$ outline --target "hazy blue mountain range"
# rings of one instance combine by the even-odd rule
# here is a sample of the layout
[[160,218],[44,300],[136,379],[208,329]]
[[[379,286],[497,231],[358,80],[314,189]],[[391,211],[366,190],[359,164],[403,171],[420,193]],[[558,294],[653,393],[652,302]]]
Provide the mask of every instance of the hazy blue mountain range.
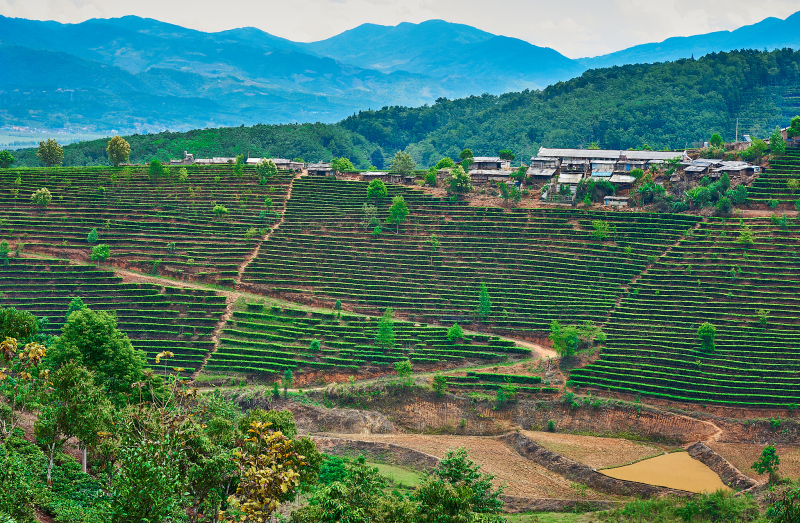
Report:
[[613,53],[590,58],[583,58],[576,61],[588,68],[597,68],[636,63],[649,63],[671,61],[683,58],[700,57],[713,52],[724,52],[743,49],[770,50],[785,48],[800,49],[800,10],[784,20],[772,17],[767,18],[755,24],[742,27],[733,31],[721,31],[686,37],[674,37],[661,42],[639,45]]
[[485,93],[496,94],[540,88],[581,75],[586,69],[616,64],[661,61],[727,49],[800,46],[800,13],[783,20],[773,18],[730,32],[719,32],[640,46],[601,57],[572,60],[547,47],[539,47],[515,38],[499,36],[465,25],[432,20],[418,24],[404,23],[394,26],[365,24],[320,42],[295,43],[251,27],[208,33],[134,16],[70,24],[0,17],[0,56],[6,72],[0,79],[0,125],[24,125],[40,128],[68,128],[96,131],[117,130],[123,132],[276,123],[338,121],[362,110],[391,106],[422,106],[443,98],[452,99]]

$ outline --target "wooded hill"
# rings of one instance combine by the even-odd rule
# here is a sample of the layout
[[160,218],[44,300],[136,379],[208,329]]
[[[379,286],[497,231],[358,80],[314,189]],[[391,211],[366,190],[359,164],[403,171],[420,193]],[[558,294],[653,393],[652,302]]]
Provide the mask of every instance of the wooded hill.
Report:
[[[199,157],[235,155],[297,157],[313,162],[347,155],[357,167],[385,167],[396,150],[405,149],[423,166],[431,165],[443,156],[456,156],[466,146],[477,155],[496,154],[498,150],[509,147],[521,158],[528,158],[541,147],[587,147],[594,142],[606,148],[637,148],[647,144],[655,149],[681,149],[718,132],[727,140],[733,140],[738,117],[740,132],[762,137],[800,111],[800,53],[786,49],[769,52],[746,51],[712,54],[697,60],[686,59],[668,63],[632,65],[587,71],[580,78],[558,83],[541,91],[526,91],[495,96],[486,94],[455,100],[438,99],[435,104],[415,108],[393,107],[361,112],[334,125],[319,124],[258,126],[130,136],[133,162],[182,157],[185,149]],[[106,164],[105,139],[66,146],[65,165]],[[34,150],[19,150],[15,155],[20,166],[38,166]]]

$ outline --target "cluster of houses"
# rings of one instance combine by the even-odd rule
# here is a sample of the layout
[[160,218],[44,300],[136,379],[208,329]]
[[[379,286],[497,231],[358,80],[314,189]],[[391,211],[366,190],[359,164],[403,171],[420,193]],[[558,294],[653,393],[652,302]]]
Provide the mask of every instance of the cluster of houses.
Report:
[[[606,180],[618,188],[618,194],[626,194],[637,180],[630,172],[635,169],[646,171],[653,166],[663,166],[667,161],[679,160],[675,172],[670,175],[670,182],[677,182],[683,179],[699,179],[706,175],[713,179],[721,177],[725,173],[732,177],[740,177],[751,176],[761,171],[760,167],[746,162],[709,159],[692,159],[685,152],[673,152],[629,150],[555,149],[542,147],[536,156],[532,158],[527,173],[528,179],[549,184],[551,190],[544,193],[563,194],[562,186],[566,186],[574,197],[579,182],[591,180]],[[627,198],[623,196],[610,196],[606,198],[606,205],[627,205]]]
[[[233,164],[237,161],[235,157],[231,157],[195,158],[193,154],[185,151],[183,160],[171,160],[169,165],[220,165]],[[295,172],[301,172],[306,165],[303,163],[281,158],[269,158],[276,166],[279,170],[287,170]],[[254,166],[266,159],[262,158],[249,158],[245,160],[245,164]]]
[[[549,188],[543,192],[543,198],[557,194],[562,196],[572,194],[573,199],[580,181],[605,180],[617,187],[617,195],[607,197],[606,205],[626,206],[629,199],[625,196],[637,180],[630,172],[635,169],[646,171],[655,165],[660,166],[677,159],[676,170],[670,177],[670,183],[705,177],[718,178],[725,173],[732,177],[747,177],[761,172],[761,167],[744,162],[709,159],[692,159],[685,152],[674,152],[638,150],[563,149],[541,147],[536,156],[532,157],[525,176],[531,184]],[[370,181],[378,178],[387,183],[412,184],[417,177],[392,172],[372,171],[357,173],[336,173],[330,163],[305,164],[286,159],[271,158],[279,169],[299,172],[306,168],[309,176],[333,176]],[[468,169],[473,185],[509,183],[513,172],[509,161],[498,157],[474,157]],[[206,165],[231,164],[235,162],[235,157],[217,157],[209,159],[195,159],[193,155],[186,152],[183,159],[170,161],[170,165]],[[437,178],[441,181],[451,173],[449,168],[438,171]],[[247,158],[246,165],[256,165],[261,162],[263,158]]]

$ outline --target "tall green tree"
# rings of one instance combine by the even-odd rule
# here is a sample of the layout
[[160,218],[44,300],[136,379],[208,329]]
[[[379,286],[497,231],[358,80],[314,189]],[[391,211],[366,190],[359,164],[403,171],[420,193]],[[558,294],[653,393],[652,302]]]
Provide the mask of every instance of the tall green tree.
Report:
[[769,474],[769,482],[773,484],[777,483],[779,480],[778,470],[780,463],[780,459],[777,454],[775,447],[769,444],[768,446],[764,447],[758,460],[750,467],[759,474]]
[[393,311],[391,308],[387,308],[378,322],[378,326],[376,338],[376,343],[378,346],[390,349],[394,347],[395,339],[395,335],[393,327]]
[[482,282],[479,292],[477,313],[480,321],[484,321],[487,319],[491,312],[492,305],[491,301],[486,284]]
[[10,152],[6,150],[2,150],[0,153],[0,168],[9,168],[14,163],[15,159]]
[[451,172],[450,176],[445,181],[448,192],[460,196],[469,193],[472,189],[471,177],[465,171],[462,166],[456,166]]
[[786,141],[783,137],[782,132],[779,126],[777,126],[770,137],[770,141],[769,145],[771,150],[773,154],[781,155],[785,154],[786,150]]
[[382,180],[376,179],[371,181],[370,181],[367,187],[367,197],[371,199],[376,199],[383,198],[387,197],[388,192],[386,186]]
[[470,459],[465,448],[460,447],[448,451],[433,470],[431,476],[436,479],[447,483],[454,487],[465,486],[471,490],[471,495],[469,499],[469,507],[473,512],[487,514],[501,512],[504,504],[501,498],[505,489],[504,485],[495,489],[493,484],[494,476],[480,472],[480,467]]
[[716,328],[708,322],[705,322],[699,326],[697,334],[701,344],[701,351],[708,353],[715,351],[715,344]]
[[723,140],[722,136],[718,133],[713,133],[710,138],[709,143],[712,147],[721,147],[723,144]]
[[392,224],[396,224],[397,228],[396,232],[399,234],[399,225],[405,221],[410,211],[409,210],[402,195],[397,195],[392,200],[392,204],[389,210],[389,214],[387,218],[387,223]]
[[474,157],[473,153],[470,149],[466,148],[464,149],[463,149],[459,155],[459,159],[464,160],[469,159]]
[[60,166],[63,162],[64,154],[63,149],[60,144],[53,139],[48,139],[39,143],[38,150],[36,154],[42,164],[46,167]]
[[97,266],[99,270],[100,263],[108,259],[111,254],[109,246],[106,244],[98,244],[92,248],[91,255],[90,257],[92,261],[97,261]]
[[117,328],[116,318],[108,313],[84,309],[74,311],[63,326],[61,334],[53,344],[48,355],[48,361],[56,369],[70,362],[83,366],[93,373],[97,383],[103,386],[110,398],[118,405],[127,403],[132,391],[131,384],[152,381],[145,376],[146,353],[134,348],[129,338]]
[[397,172],[405,176],[409,175],[416,167],[416,162],[412,158],[410,154],[402,151],[397,151],[392,161],[390,170]]
[[122,163],[128,162],[131,150],[130,144],[126,140],[119,136],[114,136],[109,141],[106,151],[109,159],[112,163],[114,167],[118,167]]
[[552,320],[550,326],[550,331],[549,338],[553,345],[553,349],[561,357],[565,359],[571,358],[577,350],[580,342],[580,338],[577,328],[573,326],[563,326],[556,320]]
[[52,195],[50,191],[46,188],[40,188],[32,194],[31,198],[31,202],[38,207],[43,210],[47,208],[52,201]]
[[499,150],[499,157],[504,160],[508,160],[512,161],[516,159],[516,156],[511,149],[505,149]]

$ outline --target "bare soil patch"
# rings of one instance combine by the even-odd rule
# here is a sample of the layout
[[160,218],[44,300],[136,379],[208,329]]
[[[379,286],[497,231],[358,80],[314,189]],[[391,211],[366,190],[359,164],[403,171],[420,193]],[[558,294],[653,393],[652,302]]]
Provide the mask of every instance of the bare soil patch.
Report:
[[527,437],[548,450],[562,455],[568,458],[594,468],[615,467],[625,465],[665,453],[666,448],[650,443],[643,443],[617,438],[605,438],[601,437],[528,431],[520,431]]
[[424,452],[442,458],[448,450],[460,447],[466,448],[471,459],[481,466],[482,471],[495,475],[495,485],[504,484],[508,486],[505,493],[510,496],[573,499],[577,498],[592,499],[627,499],[621,496],[616,496],[600,493],[587,489],[583,492],[573,486],[570,481],[521,456],[502,442],[490,437],[472,437],[401,434],[379,435],[372,434],[355,436],[351,435],[342,436],[352,439],[390,443]]

